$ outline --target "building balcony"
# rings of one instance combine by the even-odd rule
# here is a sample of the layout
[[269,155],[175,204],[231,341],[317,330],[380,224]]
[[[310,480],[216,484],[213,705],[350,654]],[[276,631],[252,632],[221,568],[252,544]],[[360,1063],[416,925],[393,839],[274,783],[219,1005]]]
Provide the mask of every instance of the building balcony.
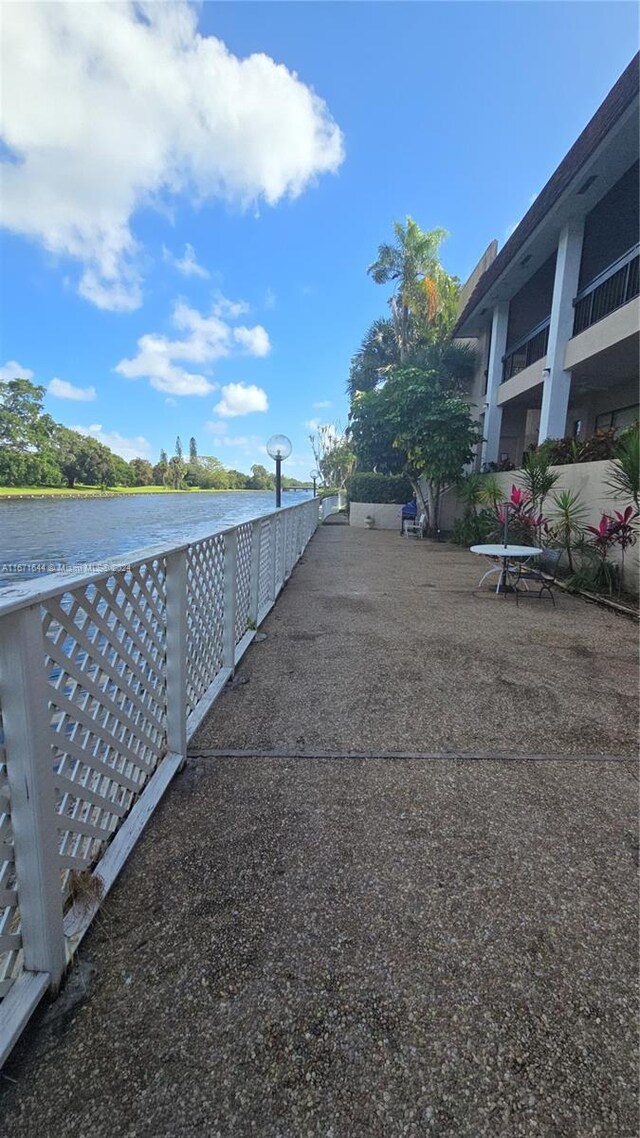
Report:
[[528,332],[526,336],[510,349],[502,358],[503,367],[502,384],[535,363],[546,355],[548,344],[550,320],[550,315]]
[[587,328],[601,320],[639,295],[640,244],[637,244],[609,266],[577,294],[574,300],[574,316],[573,337],[577,336]]

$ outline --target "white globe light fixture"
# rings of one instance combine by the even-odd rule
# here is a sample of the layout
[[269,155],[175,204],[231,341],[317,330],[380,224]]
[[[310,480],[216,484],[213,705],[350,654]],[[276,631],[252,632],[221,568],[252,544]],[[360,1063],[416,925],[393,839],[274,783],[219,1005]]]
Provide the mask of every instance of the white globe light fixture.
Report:
[[316,497],[316,485],[318,480],[322,477],[320,472],[316,467],[310,472],[310,476],[313,481],[313,496]]
[[268,440],[266,446],[267,452],[271,458],[275,460],[276,468],[276,508],[281,508],[281,464],[283,460],[289,457],[292,451],[292,445],[290,439],[283,435],[273,435]]

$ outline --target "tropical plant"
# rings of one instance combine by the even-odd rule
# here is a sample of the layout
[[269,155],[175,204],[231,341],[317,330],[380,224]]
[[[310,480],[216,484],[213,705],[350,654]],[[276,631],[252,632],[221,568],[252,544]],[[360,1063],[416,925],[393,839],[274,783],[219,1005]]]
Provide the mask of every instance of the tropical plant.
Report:
[[585,545],[582,551],[581,563],[567,580],[567,586],[573,591],[605,591],[611,596],[618,583],[619,577],[618,566],[606,558],[602,558],[589,546]]
[[540,534],[547,521],[537,509],[537,504],[528,490],[512,485],[509,498],[497,507],[497,520],[501,533],[507,528],[513,540],[520,544],[535,546],[540,544]]
[[619,578],[619,592],[624,586],[624,567],[626,550],[636,544],[638,538],[636,525],[638,518],[638,510],[629,504],[624,512],[614,511],[615,519],[611,519],[611,528],[613,532],[616,544],[621,548],[621,562]]
[[618,439],[614,451],[614,458],[607,473],[606,484],[615,498],[626,497],[631,497],[635,504],[636,510],[640,509],[640,425],[636,423]]
[[579,492],[561,491],[553,495],[552,499],[555,509],[549,520],[548,527],[548,536],[551,543],[561,548],[566,556],[570,573],[574,573],[573,551],[580,539],[584,526],[587,514],[587,510],[583,503]]
[[539,451],[528,451],[524,457],[522,469],[519,475],[519,481],[529,495],[532,509],[542,512],[546,497],[558,481],[559,474],[551,469],[547,456]]
[[481,497],[482,502],[491,505],[496,512],[499,504],[504,498],[504,492],[495,474],[487,474],[482,476]]
[[[592,535],[587,539],[586,550],[590,549],[594,559],[593,581],[596,588],[605,589],[611,595],[616,584],[619,593],[623,585],[624,557],[626,549],[638,540],[633,527],[638,515],[630,505],[623,514],[615,510],[616,518],[603,513],[597,526],[587,526],[585,532]],[[621,547],[622,565],[621,569],[610,560],[610,554],[616,545]]]
[[438,376],[442,389],[454,394],[462,394],[468,392],[473,381],[478,358],[476,350],[468,344],[449,340],[433,338],[429,340],[418,340],[410,359],[411,365],[426,371],[430,371]]
[[348,392],[352,399],[356,392],[364,392],[374,389],[384,376],[389,367],[401,363],[393,323],[388,317],[374,321],[364,338],[359,349],[351,360],[348,384]]
[[399,222],[394,223],[394,244],[385,243],[379,246],[377,258],[368,268],[368,273],[377,284],[393,283],[396,289],[389,301],[393,328],[398,350],[400,364],[406,364],[418,338],[430,334],[447,338],[454,321],[459,287],[457,279],[446,274],[439,261],[439,248],[447,233],[443,228],[425,232],[412,218],[407,217],[405,226]]
[[473,514],[456,520],[452,530],[450,540],[454,543],[467,547],[471,545],[488,541],[496,536],[497,520],[495,510],[484,508]]
[[456,487],[458,499],[464,504],[464,514],[465,518],[472,517],[475,513],[477,508],[483,501],[483,476],[477,473],[468,473],[461,478]]

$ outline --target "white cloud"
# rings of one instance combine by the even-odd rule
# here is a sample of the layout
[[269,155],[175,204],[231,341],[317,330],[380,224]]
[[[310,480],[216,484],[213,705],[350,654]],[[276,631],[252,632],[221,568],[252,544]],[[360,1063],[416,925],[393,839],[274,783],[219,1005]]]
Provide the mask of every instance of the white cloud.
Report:
[[0,369],[0,381],[10,381],[17,378],[32,380],[34,376],[33,370],[26,368],[15,360],[9,360]]
[[96,389],[92,386],[85,388],[78,387],[64,380],[54,377],[49,384],[47,388],[48,394],[62,399],[88,402],[96,399]]
[[129,379],[147,377],[152,387],[170,395],[206,395],[216,389],[217,385],[204,372],[187,370],[182,364],[183,360],[191,364],[207,365],[241,351],[251,355],[264,356],[270,349],[269,336],[260,324],[254,327],[234,326],[226,318],[235,318],[248,309],[243,301],[233,302],[217,292],[209,315],[204,315],[181,300],[175,304],[172,316],[172,324],[185,335],[180,339],[171,339],[159,333],[148,333],[138,339],[138,354],[130,359],[121,360],[114,370]]
[[305,471],[304,475],[299,475],[302,480],[308,479],[310,476],[310,471],[316,467],[316,460],[311,451],[302,456],[292,456],[286,460],[288,467],[301,471]]
[[326,409],[331,407],[332,405],[331,401],[326,400],[322,400],[313,403],[312,405],[313,409]]
[[248,354],[260,357],[265,357],[269,352],[271,347],[268,334],[262,325],[257,325],[251,328],[241,326],[234,329],[233,334],[234,340],[244,348]]
[[165,259],[171,262],[179,272],[186,276],[196,276],[205,279],[209,277],[209,271],[198,263],[193,245],[186,243],[183,258],[175,258],[170,254],[168,250],[164,249]]
[[74,426],[70,429],[89,436],[104,444],[127,461],[136,457],[148,458],[151,453],[151,445],[147,439],[142,436],[128,438],[117,432],[104,431],[101,424],[93,424],[89,426]]
[[256,210],[261,199],[273,206],[283,199],[297,197],[322,174],[337,171],[343,159],[343,137],[323,100],[282,64],[259,52],[240,60],[219,39],[197,33],[197,6],[187,3],[129,3],[7,4],[3,14],[3,88],[1,136],[10,157],[3,165],[2,219],[8,230],[38,240],[47,251],[76,259],[81,265],[79,292],[98,307],[130,311],[142,302],[141,249],[131,227],[133,215],[144,207],[165,210],[179,194],[196,205],[213,198]]
[[218,316],[236,319],[240,316],[249,313],[249,305],[244,301],[232,301],[225,297],[219,289],[215,291],[213,301],[213,309]]
[[229,428],[228,423],[218,420],[210,420],[205,423],[205,429],[214,436],[216,448],[221,447],[239,449],[246,455],[255,456],[256,452],[266,451],[261,438],[254,435],[232,435],[228,434]]
[[214,410],[218,415],[228,418],[240,416],[255,412],[266,412],[268,408],[268,401],[266,392],[261,388],[255,385],[246,385],[242,383],[230,383],[222,387],[222,399],[215,405]]
[[168,397],[165,399],[165,403],[167,406],[174,407],[177,405],[177,400],[172,397]]
[[277,299],[275,292],[271,288],[267,288],[264,298],[264,308],[268,310],[274,309],[276,305]]

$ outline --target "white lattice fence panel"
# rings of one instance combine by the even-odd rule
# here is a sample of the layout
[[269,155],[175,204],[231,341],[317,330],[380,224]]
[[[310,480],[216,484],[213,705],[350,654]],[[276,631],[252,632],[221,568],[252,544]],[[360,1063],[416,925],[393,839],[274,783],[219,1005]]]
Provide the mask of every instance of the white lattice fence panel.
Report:
[[287,524],[285,528],[285,567],[288,573],[294,566],[294,547],[293,538],[295,523],[295,514],[292,513],[287,520]]
[[54,764],[63,890],[68,891],[68,873],[92,867],[140,794],[166,751],[166,666],[165,623],[166,617],[165,560],[161,557],[44,601],[42,616],[47,671],[49,676],[52,737],[52,760]]
[[251,522],[237,527],[236,532],[237,547],[235,597],[235,642],[238,643],[246,631],[250,607],[252,543],[253,527]]
[[300,512],[299,529],[299,549],[305,549],[313,531],[313,507],[307,506]]
[[265,519],[262,523],[260,530],[259,586],[259,610],[270,601],[272,593],[273,569],[272,530],[270,519]]
[[224,610],[224,538],[222,534],[217,534],[189,546],[187,557],[187,715],[194,709],[222,667],[223,657]]
[[14,981],[22,970],[22,957],[19,908],[13,850],[13,833],[11,821],[11,807],[5,754],[3,743],[2,713],[0,707],[0,1000],[6,995]]
[[284,513],[279,513],[274,516],[275,533],[274,540],[275,545],[276,571],[277,579],[278,583],[283,583],[285,574],[284,557],[285,522],[286,520]]

